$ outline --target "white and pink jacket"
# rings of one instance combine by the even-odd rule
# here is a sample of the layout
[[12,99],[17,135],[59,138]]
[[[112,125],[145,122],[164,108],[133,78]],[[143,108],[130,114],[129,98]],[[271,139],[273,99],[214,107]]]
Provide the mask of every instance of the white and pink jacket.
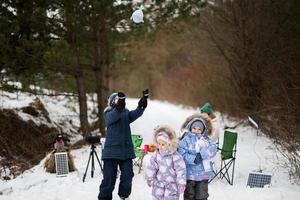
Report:
[[164,131],[168,134],[171,142],[171,147],[168,151],[163,153],[158,150],[152,155],[148,164],[146,168],[145,176],[146,182],[147,180],[148,185],[152,187],[152,195],[154,200],[178,200],[180,195],[179,191],[184,191],[186,183],[186,168],[185,163],[181,154],[176,151],[177,143],[178,145],[175,135],[174,131],[166,127],[160,127],[155,134],[155,138],[160,131]]
[[161,200],[174,200],[179,198],[179,189],[185,187],[186,183],[186,170],[185,163],[181,155],[177,151],[172,153],[173,152],[163,153],[163,154],[157,151],[152,156],[150,160],[149,164],[146,169],[146,180],[148,184],[153,187],[152,192],[154,199]]

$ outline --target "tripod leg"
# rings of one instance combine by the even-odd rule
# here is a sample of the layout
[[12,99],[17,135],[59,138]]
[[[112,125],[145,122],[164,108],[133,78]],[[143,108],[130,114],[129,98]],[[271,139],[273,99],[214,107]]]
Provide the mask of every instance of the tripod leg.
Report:
[[94,165],[94,151],[91,152],[92,156],[92,161],[91,174],[92,179],[94,175],[95,166]]
[[102,164],[97,154],[97,152],[95,152],[95,154],[101,169],[101,172],[103,172],[103,169]]
[[83,178],[83,183],[85,181],[86,175],[88,168],[91,157],[92,156],[91,153],[90,154],[87,165]]

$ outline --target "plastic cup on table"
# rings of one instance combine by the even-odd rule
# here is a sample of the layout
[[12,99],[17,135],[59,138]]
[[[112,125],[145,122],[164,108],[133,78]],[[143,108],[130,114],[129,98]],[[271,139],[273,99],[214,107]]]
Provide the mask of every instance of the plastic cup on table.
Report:
[[144,145],[144,151],[146,154],[149,150],[149,145],[145,144],[147,145]]

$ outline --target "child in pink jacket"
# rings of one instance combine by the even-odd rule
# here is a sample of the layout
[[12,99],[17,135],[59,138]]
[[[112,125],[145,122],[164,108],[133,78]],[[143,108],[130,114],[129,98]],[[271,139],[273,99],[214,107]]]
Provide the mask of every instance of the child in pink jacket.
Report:
[[175,133],[172,129],[168,127],[163,126],[156,129],[154,133],[155,144],[157,145],[157,150],[152,156],[149,163],[146,168],[146,173],[145,178],[149,186],[152,187],[152,195],[154,200],[178,200],[180,195],[184,192],[186,183],[186,170],[185,163],[181,155],[176,151],[178,144],[177,139]]

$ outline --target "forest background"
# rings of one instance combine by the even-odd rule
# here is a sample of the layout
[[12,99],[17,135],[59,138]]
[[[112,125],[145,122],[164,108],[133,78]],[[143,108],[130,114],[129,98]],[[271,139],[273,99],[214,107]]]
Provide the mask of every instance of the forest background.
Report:
[[[123,91],[130,97],[139,97],[143,88],[150,88],[152,98],[190,106],[199,106],[208,101],[212,104],[214,109],[230,116],[244,119],[249,115],[255,115],[260,122],[261,129],[283,149],[293,166],[293,173],[299,176],[300,150],[300,70],[299,64],[300,36],[300,4],[298,0],[236,0],[232,1],[218,0],[196,0],[168,1],[154,0],[150,1],[92,0],[81,1],[73,0],[32,0],[18,1],[2,0],[0,6],[0,51],[1,91],[23,91],[41,95],[70,95],[78,98],[80,125],[79,133],[85,136],[90,135],[93,130],[99,128],[101,133],[105,133],[101,110],[105,109],[107,96],[114,91]],[[87,94],[96,94],[96,99],[98,118],[97,123],[88,122]],[[130,19],[131,13],[144,4],[144,24],[134,24]],[[9,84],[10,81],[21,82],[22,88]],[[44,94],[42,88],[51,89],[51,93]]]

